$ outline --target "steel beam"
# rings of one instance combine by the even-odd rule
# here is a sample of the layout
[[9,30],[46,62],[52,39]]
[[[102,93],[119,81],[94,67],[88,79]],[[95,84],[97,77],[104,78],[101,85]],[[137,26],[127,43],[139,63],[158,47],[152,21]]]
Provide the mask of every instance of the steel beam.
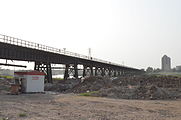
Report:
[[64,75],[64,79],[67,80],[69,76],[69,64],[64,65],[66,66],[65,69]]
[[77,80],[78,78],[78,73],[77,64],[75,62],[74,67],[74,76]]
[[105,74],[105,68],[101,68],[101,76],[103,76],[104,78]]
[[95,67],[95,76],[97,76],[97,67]]
[[83,75],[81,76],[85,77],[86,76],[86,72],[87,66],[85,65],[83,65]]
[[0,63],[0,65],[7,66],[8,66],[21,67],[26,68],[28,66],[18,65],[12,64],[8,64]]
[[45,73],[47,75],[45,77],[46,81],[44,82],[53,83],[52,79],[52,75],[51,64],[49,63],[35,62],[34,70],[40,71]]
[[94,67],[90,66],[91,74],[89,75],[93,76],[93,68]]

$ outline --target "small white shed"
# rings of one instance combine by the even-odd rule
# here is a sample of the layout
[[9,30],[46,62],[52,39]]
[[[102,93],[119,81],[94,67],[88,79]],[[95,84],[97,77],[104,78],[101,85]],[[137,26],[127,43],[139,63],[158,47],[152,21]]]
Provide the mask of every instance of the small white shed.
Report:
[[45,74],[44,72],[34,71],[20,71],[22,72],[17,72],[13,73],[15,74],[15,80],[18,79],[21,83],[21,88],[22,90],[20,91],[28,93],[37,92],[44,92],[44,84]]

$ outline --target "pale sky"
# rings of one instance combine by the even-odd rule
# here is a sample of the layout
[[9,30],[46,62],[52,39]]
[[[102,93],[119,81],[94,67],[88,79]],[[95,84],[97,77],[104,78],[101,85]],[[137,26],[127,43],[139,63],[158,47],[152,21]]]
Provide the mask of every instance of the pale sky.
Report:
[[105,60],[137,68],[146,68],[149,66],[156,68],[161,68],[161,57],[165,54],[172,58],[172,66],[181,65],[181,57],[180,53],[181,49],[181,0],[0,0],[0,34],[3,34],[46,45],[58,48],[65,48],[69,51],[76,52],[81,54],[88,55],[88,48],[92,48],[92,57],[94,57]]

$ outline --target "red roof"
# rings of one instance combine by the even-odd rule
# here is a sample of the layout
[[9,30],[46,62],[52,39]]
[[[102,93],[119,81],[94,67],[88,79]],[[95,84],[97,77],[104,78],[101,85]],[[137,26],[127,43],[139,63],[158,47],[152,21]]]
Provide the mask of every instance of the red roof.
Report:
[[15,74],[20,75],[47,75],[43,72],[37,71],[27,71],[29,72],[25,71],[24,72],[22,71],[20,72],[15,72]]

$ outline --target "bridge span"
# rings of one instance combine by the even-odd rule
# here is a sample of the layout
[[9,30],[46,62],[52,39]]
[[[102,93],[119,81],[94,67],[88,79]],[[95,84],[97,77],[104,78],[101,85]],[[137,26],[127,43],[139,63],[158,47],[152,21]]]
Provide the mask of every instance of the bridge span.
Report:
[[61,64],[65,65],[64,79],[68,79],[70,75],[72,75],[76,78],[78,78],[78,69],[78,65],[82,65],[83,67],[83,71],[82,76],[85,77],[86,75],[99,76],[97,75],[104,76],[117,76],[131,74],[138,74],[142,72],[141,70],[134,68],[125,66],[107,61],[87,56],[76,53],[71,52],[40,44],[12,37],[5,35],[0,35],[0,59],[14,60],[27,61],[35,62],[34,70],[42,71],[46,73],[46,78],[47,82],[52,82],[52,69],[51,64]]

